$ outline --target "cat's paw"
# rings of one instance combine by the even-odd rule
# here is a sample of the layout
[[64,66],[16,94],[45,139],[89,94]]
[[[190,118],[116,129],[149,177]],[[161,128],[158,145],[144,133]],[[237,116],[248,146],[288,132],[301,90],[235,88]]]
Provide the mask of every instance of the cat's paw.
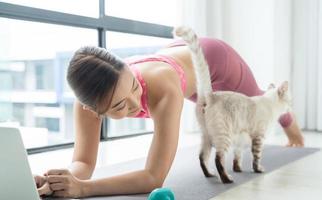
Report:
[[254,165],[254,169],[253,167],[255,173],[261,173],[265,172],[265,170],[263,166],[259,165],[255,166]]
[[206,175],[205,173],[205,177],[210,178],[211,177],[215,177],[215,175],[211,173],[207,173]]
[[232,176],[227,174],[228,175],[221,176],[222,183],[227,184],[229,184],[234,182]]
[[233,171],[235,172],[239,172],[237,173],[242,172],[242,170],[240,166],[238,165],[233,165]]
[[215,175],[209,172],[208,168],[207,168],[206,164],[205,164],[203,159],[201,155],[199,159],[200,159],[200,165],[204,175],[206,176],[204,177],[214,177]]
[[242,172],[241,166],[238,160],[234,160],[233,163],[233,171],[236,172]]

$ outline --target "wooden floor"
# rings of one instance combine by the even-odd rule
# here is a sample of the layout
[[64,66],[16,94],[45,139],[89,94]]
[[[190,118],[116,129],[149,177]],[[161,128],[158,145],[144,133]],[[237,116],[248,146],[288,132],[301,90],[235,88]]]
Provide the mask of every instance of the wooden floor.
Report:
[[282,167],[279,169],[259,177],[223,193],[209,200],[232,200],[236,199],[241,200],[247,200],[251,199],[260,200],[284,200],[288,199],[295,200],[322,200],[322,152],[320,151],[311,155]]

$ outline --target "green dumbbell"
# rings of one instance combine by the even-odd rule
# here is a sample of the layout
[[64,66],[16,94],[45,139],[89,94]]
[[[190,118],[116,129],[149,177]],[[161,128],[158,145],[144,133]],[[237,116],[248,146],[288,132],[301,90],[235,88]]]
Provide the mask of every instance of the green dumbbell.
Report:
[[170,189],[166,188],[156,188],[158,189],[153,190],[150,194],[148,198],[148,200],[175,200],[174,194]]

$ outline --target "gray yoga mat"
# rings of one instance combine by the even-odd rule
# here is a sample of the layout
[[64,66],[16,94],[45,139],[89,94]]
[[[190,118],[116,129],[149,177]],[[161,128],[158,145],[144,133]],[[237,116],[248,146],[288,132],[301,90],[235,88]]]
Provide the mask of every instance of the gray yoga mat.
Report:
[[[193,146],[195,147],[184,148],[178,151],[174,163],[164,184],[164,187],[170,188],[174,193],[177,200],[207,200],[231,188],[257,177],[261,175],[252,172],[251,163],[251,154],[249,149],[244,152],[243,169],[243,173],[236,173],[231,171],[232,161],[232,154],[228,154],[226,165],[227,165],[227,169],[234,179],[234,184],[222,184],[217,177],[209,178],[205,178],[199,165],[199,161],[198,157],[199,151],[199,146]],[[287,164],[313,153],[319,151],[319,149],[313,148],[290,148],[279,146],[264,146],[263,157],[262,163],[267,173]],[[145,159],[139,159],[98,169],[97,170],[94,177],[105,177],[143,168],[145,163]],[[107,200],[146,200],[149,194],[139,195],[128,195],[108,197],[104,197],[88,198],[94,200],[102,199]],[[213,159],[215,157],[211,157],[210,162],[210,166],[213,172],[215,169]]]
[[[222,184],[217,177],[209,178],[205,178],[199,165],[198,153],[199,155],[199,146],[194,146],[181,149],[177,153],[174,163],[163,186],[169,188],[174,192],[176,200],[207,200],[229,189],[237,186],[261,175],[253,173],[251,167],[251,159],[252,157],[250,151],[245,151],[242,165],[243,171],[242,173],[236,173],[231,171],[232,163],[232,154],[228,154],[226,165],[227,165],[227,169],[234,179],[234,184]],[[279,146],[274,146],[268,145],[264,147],[262,163],[266,170],[264,174],[277,169],[282,166],[304,157],[320,150],[316,148],[290,148]],[[114,165],[97,169],[94,175],[94,178],[105,177],[144,168],[145,159],[138,159],[128,162]],[[85,198],[91,200],[146,200],[149,194],[141,194],[139,195],[127,195],[107,197],[99,197]],[[213,159],[214,153],[210,160],[210,166],[213,173],[215,169]]]

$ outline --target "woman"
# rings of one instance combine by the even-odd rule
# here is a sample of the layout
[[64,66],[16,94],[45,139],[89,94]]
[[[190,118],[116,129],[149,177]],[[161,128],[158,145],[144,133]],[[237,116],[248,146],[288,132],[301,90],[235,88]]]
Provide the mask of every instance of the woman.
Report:
[[[84,47],[77,51],[71,60],[68,72],[67,79],[77,98],[74,104],[74,112],[76,133],[75,146],[72,164],[70,170],[49,170],[46,174],[47,185],[50,184],[50,189],[46,191],[45,177],[37,177],[40,194],[50,194],[52,191],[54,196],[65,197],[81,197],[103,195],[128,194],[135,193],[147,193],[158,187],[161,187],[168,173],[174,158],[178,142],[180,118],[184,97],[196,102],[196,82],[189,50],[182,41],[177,41],[162,49],[154,55],[123,61],[101,48],[95,47]],[[154,124],[154,133],[152,142],[144,169],[116,176],[94,180],[89,180],[95,168],[102,118],[106,116],[115,119],[120,119],[126,117],[152,117]],[[235,91],[251,96],[260,95],[264,93],[258,87],[250,69],[240,56],[228,45],[222,41],[208,38],[200,38],[200,42],[208,63],[214,91],[221,90]],[[303,138],[300,130],[292,114],[288,113],[282,116],[279,121],[288,137],[290,146],[303,146]]]

